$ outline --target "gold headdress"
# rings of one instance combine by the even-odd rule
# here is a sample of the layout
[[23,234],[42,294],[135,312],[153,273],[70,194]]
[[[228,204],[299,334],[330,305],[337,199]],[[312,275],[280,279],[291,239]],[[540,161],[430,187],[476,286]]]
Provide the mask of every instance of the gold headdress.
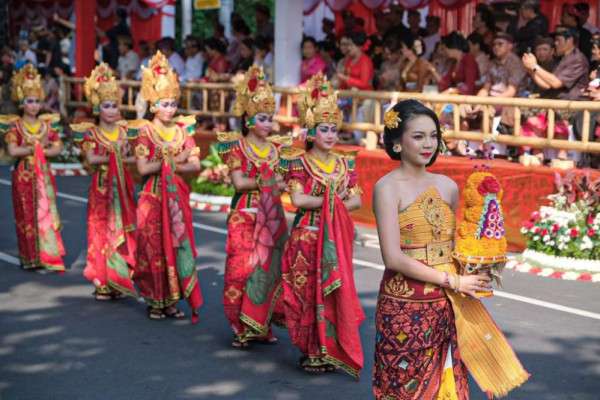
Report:
[[84,87],[84,92],[88,102],[92,105],[94,114],[98,113],[98,108],[101,102],[106,101],[114,101],[118,103],[121,99],[121,95],[119,86],[115,79],[113,72],[107,64],[102,63],[93,69],[89,77],[85,80]]
[[236,86],[236,97],[234,107],[234,113],[240,117],[245,113],[250,118],[259,113],[275,114],[275,101],[270,83],[266,79],[262,67],[254,65],[246,73],[243,80]]
[[180,88],[177,74],[173,70],[165,56],[158,50],[150,61],[148,67],[142,67],[142,80],[141,93],[143,98],[153,104],[162,99],[178,99],[180,96]]
[[314,128],[320,123],[332,123],[340,126],[342,122],[342,113],[337,104],[337,94],[335,93],[331,84],[323,74],[319,72],[308,80],[305,87],[300,94],[300,99],[298,104],[301,124],[308,128],[307,140],[311,140],[315,133]]
[[13,101],[20,103],[27,97],[36,97],[43,101],[45,97],[45,94],[41,80],[41,77],[37,69],[31,64],[27,64],[12,76],[12,85],[11,96]]

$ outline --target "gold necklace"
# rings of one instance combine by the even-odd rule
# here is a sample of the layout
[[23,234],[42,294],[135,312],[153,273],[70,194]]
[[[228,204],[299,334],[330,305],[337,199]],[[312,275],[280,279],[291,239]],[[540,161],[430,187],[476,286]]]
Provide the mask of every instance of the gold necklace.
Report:
[[169,128],[164,127],[164,130],[161,128],[155,125],[156,128],[159,134],[159,135],[163,141],[170,142],[172,141],[175,135],[176,131],[176,127],[175,125]]
[[320,169],[327,174],[331,174],[334,170],[335,166],[335,158],[332,158],[326,163],[320,160],[319,159],[318,157],[313,155],[311,158]]
[[266,144],[264,148],[260,148],[249,140],[247,140],[253,151],[259,158],[263,159],[267,157],[270,152],[271,149],[268,143]]
[[105,131],[101,126],[100,129],[102,133],[109,141],[114,142],[118,140],[119,138],[119,128],[117,125],[113,131],[109,132]]
[[36,121],[36,122],[33,126],[28,123],[24,120],[23,119],[23,123],[26,130],[30,133],[34,135],[37,135],[39,131],[41,126],[41,122],[40,121]]

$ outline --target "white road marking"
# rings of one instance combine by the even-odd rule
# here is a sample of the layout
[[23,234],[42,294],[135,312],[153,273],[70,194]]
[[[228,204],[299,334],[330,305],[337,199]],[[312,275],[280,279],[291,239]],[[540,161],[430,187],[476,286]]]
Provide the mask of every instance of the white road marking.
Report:
[[[600,320],[600,314],[561,305],[532,298],[496,290],[493,291],[496,296],[537,306],[567,313],[583,317]],[[381,271],[385,269],[384,265],[379,264],[364,260],[357,259],[353,259],[353,264]],[[195,228],[226,235],[228,230],[209,225],[194,222],[193,225]],[[20,265],[19,259],[0,251],[0,260],[7,262],[14,265]],[[84,203],[87,203],[87,199],[82,197],[58,192],[56,196]],[[11,186],[11,180],[0,179],[0,184]],[[366,236],[375,236],[366,234]]]

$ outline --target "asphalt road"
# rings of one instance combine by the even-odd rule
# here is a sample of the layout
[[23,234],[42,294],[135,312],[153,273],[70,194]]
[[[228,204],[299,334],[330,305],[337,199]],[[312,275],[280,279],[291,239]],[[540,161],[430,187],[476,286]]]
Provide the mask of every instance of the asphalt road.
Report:
[[[64,226],[63,235],[68,252],[65,261],[70,270],[63,276],[22,271],[15,264],[17,253],[8,168],[0,166],[0,269],[0,400],[141,399],[275,399],[279,400],[370,399],[374,335],[374,315],[381,270],[381,258],[377,248],[355,246],[355,280],[367,318],[361,329],[366,363],[359,382],[342,373],[314,376],[303,373],[296,365],[300,354],[290,343],[286,331],[275,329],[280,340],[277,345],[258,345],[247,351],[230,349],[231,334],[222,311],[221,296],[223,282],[225,215],[194,212],[200,282],[205,300],[199,325],[192,326],[188,321],[151,321],[146,318],[144,303],[132,299],[107,303],[93,301],[93,287],[82,277],[86,248],[85,228],[87,177],[57,177],[59,195],[58,204]],[[486,304],[532,376],[529,382],[509,395],[507,399],[550,400],[600,400],[600,284],[562,281],[506,271],[504,288]],[[486,398],[471,381],[471,399]],[[359,228],[362,234],[374,234],[369,229]]]

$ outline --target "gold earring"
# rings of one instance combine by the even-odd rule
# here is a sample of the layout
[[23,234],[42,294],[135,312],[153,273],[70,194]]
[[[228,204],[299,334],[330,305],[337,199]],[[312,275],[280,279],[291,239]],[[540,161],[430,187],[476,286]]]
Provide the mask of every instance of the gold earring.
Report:
[[402,147],[401,144],[397,143],[398,144],[394,144],[393,149],[394,152],[396,153],[400,153],[402,151]]
[[150,112],[152,113],[156,113],[157,110],[155,106],[150,106]]

